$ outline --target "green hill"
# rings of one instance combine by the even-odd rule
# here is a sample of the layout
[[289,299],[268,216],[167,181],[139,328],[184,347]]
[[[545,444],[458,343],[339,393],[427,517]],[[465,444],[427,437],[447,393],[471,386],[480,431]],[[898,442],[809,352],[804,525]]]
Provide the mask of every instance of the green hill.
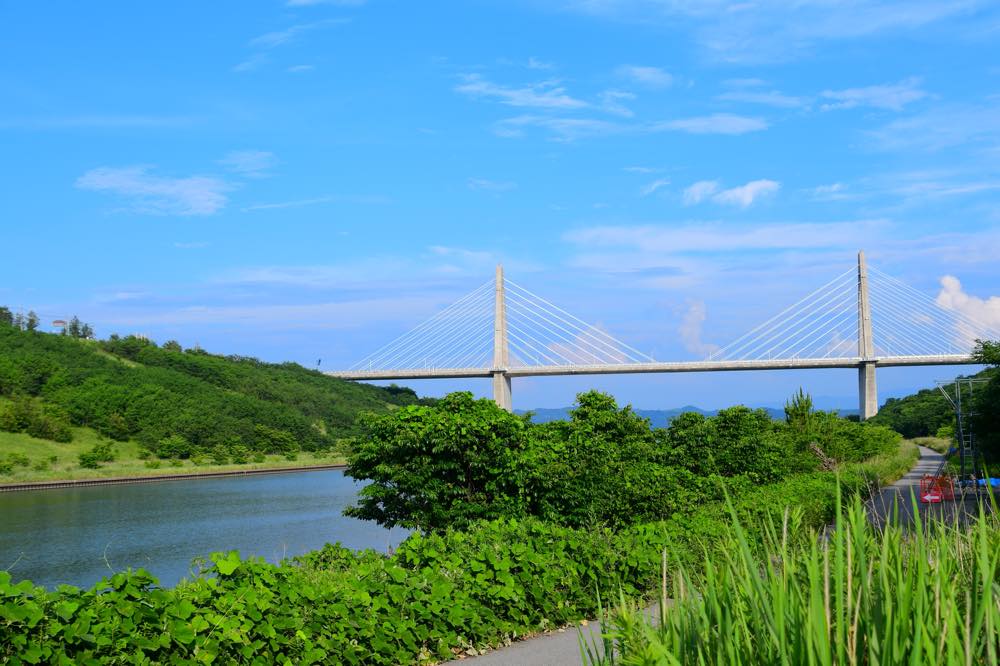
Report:
[[[197,349],[184,350],[175,342],[161,346],[139,337],[112,338],[102,341],[29,331],[0,322],[0,431],[25,434],[39,440],[67,442],[93,431],[104,439],[135,443],[152,456],[167,459],[185,459],[209,456],[238,462],[271,454],[295,455],[297,451],[330,452],[342,438],[355,434],[355,417],[361,411],[385,411],[421,401],[412,390],[398,387],[381,388],[332,378],[292,363],[272,364],[245,357],[212,355]],[[0,463],[4,453],[5,438],[0,438]]]

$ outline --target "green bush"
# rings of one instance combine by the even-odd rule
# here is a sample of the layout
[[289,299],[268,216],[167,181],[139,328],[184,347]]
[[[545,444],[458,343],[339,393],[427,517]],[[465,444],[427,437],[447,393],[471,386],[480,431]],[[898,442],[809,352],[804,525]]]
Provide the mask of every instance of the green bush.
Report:
[[181,458],[186,458],[190,457],[193,451],[193,447],[183,436],[175,434],[160,440],[156,447],[155,452],[158,457],[162,459]]

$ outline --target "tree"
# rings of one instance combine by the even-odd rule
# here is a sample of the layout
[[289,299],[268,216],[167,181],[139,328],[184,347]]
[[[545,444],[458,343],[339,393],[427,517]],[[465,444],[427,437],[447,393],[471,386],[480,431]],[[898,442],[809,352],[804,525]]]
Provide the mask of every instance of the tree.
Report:
[[992,460],[1000,459],[1000,370],[995,369],[1000,367],[1000,341],[977,340],[973,355],[980,362],[994,367],[984,372],[990,378],[984,387],[977,389],[975,398],[976,414],[973,420],[973,427],[981,447],[986,457]]
[[175,352],[182,352],[183,349],[179,342],[173,340],[169,340],[162,345],[162,349]]
[[995,366],[1000,366],[1000,341],[976,340],[976,345],[973,352],[973,357],[979,362],[983,364]]
[[81,323],[78,317],[74,315],[64,330],[70,337],[77,338],[81,337]]
[[364,435],[357,439],[346,473],[354,479],[372,481],[360,491],[356,505],[346,508],[345,514],[391,527],[396,525],[425,529],[460,527],[474,520],[524,515],[523,502],[519,492],[523,472],[519,454],[525,445],[528,426],[527,421],[500,408],[491,400],[475,400],[470,392],[448,394],[436,407],[408,406],[386,415],[367,415],[363,417]]
[[790,400],[786,402],[784,409],[787,423],[794,429],[799,432],[808,432],[813,411],[813,402],[810,395],[804,392],[801,386],[798,391]]
[[29,311],[29,312],[25,320],[24,326],[27,331],[37,331],[40,321],[40,320],[37,314],[33,311]]
[[0,306],[0,325],[13,326],[14,322],[13,314],[10,309],[4,306]]
[[93,328],[88,324],[83,324],[81,328],[81,338],[86,339],[93,339],[95,336]]

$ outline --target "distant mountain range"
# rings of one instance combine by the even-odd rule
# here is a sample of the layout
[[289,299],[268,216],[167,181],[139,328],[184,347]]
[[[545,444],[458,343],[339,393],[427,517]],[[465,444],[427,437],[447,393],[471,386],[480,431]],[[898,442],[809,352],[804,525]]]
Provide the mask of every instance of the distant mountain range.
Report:
[[[682,413],[695,412],[707,416],[714,416],[719,410],[707,410],[689,405],[682,407],[663,410],[641,409],[633,410],[639,415],[650,420],[651,426],[659,428],[668,426],[671,420]],[[561,408],[542,408],[531,410],[515,410],[517,414],[524,414],[531,411],[533,415],[532,421],[539,424],[559,420],[569,420],[572,407],[563,407]],[[775,419],[785,419],[784,408],[766,407],[764,409]],[[858,413],[858,409],[837,410],[841,416],[847,416]]]

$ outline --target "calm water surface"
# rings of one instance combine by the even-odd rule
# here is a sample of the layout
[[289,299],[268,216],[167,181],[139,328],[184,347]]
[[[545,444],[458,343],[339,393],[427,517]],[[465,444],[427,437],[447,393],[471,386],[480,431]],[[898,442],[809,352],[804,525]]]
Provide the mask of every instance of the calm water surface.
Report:
[[4,493],[0,493],[0,570],[9,570],[15,581],[27,579],[50,588],[62,583],[89,587],[114,571],[143,566],[168,587],[191,575],[191,559],[218,551],[239,550],[243,556],[253,554],[275,561],[322,547],[326,543],[338,542],[352,549],[372,548],[384,552],[409,534],[403,529],[386,530],[371,523],[341,516],[343,508],[353,502],[360,486],[337,469],[237,477]]

